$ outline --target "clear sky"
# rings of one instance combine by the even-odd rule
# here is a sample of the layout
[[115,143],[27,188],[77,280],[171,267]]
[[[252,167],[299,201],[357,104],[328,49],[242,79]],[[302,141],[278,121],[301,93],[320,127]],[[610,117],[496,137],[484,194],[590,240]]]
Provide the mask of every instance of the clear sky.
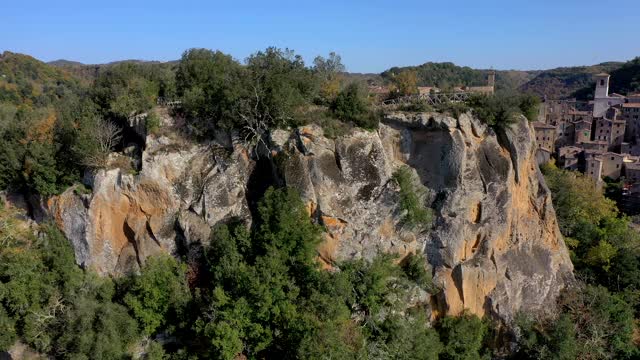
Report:
[[430,61],[449,61],[478,68],[513,69],[543,69],[561,66],[592,64],[612,60],[627,60],[640,55],[640,0],[595,1],[591,0],[506,0],[337,1],[333,0],[299,1],[179,1],[145,0],[63,1],[0,0],[0,49],[29,54],[45,61],[63,58],[88,63],[100,63],[124,59],[175,60],[186,48],[201,47],[221,50],[241,60],[257,50],[272,46],[293,48],[309,62],[317,55],[335,51],[341,55],[348,70],[354,72],[380,72],[391,66],[414,65]]

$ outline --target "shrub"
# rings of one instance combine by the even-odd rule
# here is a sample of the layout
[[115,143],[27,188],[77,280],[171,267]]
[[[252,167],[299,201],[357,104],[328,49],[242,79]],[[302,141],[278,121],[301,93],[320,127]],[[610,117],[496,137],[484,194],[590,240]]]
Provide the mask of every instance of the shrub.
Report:
[[430,225],[432,217],[432,210],[424,206],[424,189],[415,182],[411,170],[405,166],[400,168],[394,173],[393,178],[400,188],[399,199],[400,208],[404,213],[403,223],[410,228],[416,228],[421,229]]
[[435,293],[436,290],[432,280],[431,274],[428,272],[426,267],[427,261],[424,255],[411,253],[405,257],[401,263],[401,267],[407,278],[424,290],[430,293]]
[[532,95],[526,94],[526,95],[502,93],[491,95],[473,95],[468,102],[469,106],[471,107],[478,118],[490,125],[499,128],[503,128],[507,127],[516,121],[518,115],[525,115],[529,121],[533,121],[537,118],[540,99]]
[[444,346],[444,350],[440,358],[448,360],[461,360],[484,359],[490,359],[489,354],[485,353],[484,343],[489,328],[487,323],[474,315],[462,314],[461,316],[455,317],[448,316],[442,319],[438,325],[439,332]]
[[148,114],[145,120],[145,126],[147,135],[148,134],[156,134],[160,127],[160,119],[156,112],[152,110]]
[[341,91],[331,105],[330,109],[340,120],[352,122],[360,127],[368,129],[374,129],[378,126],[380,115],[373,110],[365,92],[357,83],[351,83]]
[[160,327],[179,317],[190,296],[186,281],[186,266],[177,262],[174,258],[167,256],[148,258],[140,276],[131,275],[124,286],[125,291],[124,302],[132,311],[136,318],[140,323],[145,334],[152,334]]

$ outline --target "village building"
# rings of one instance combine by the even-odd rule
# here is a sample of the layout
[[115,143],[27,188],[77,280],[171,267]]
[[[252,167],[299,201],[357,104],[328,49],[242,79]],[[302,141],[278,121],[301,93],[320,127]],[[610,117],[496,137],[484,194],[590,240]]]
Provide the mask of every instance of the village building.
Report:
[[640,182],[640,162],[633,162],[631,163],[625,164],[625,180],[629,182],[634,183]]
[[609,147],[609,145],[608,141],[588,141],[583,143],[577,144],[576,145],[587,151],[597,151],[602,153],[607,151]]
[[585,172],[588,176],[592,178],[596,184],[600,185],[602,181],[603,166],[603,162],[601,157],[593,157],[586,159],[586,163]]
[[624,141],[625,129],[625,120],[612,120],[605,118],[599,118],[596,122],[594,137],[596,141],[606,141],[609,145],[609,150],[614,151],[620,151],[620,147]]
[[[573,123],[564,121],[556,125],[557,130],[556,134],[555,147],[557,149],[562,148],[560,147],[571,145],[576,143],[576,136],[578,135],[576,132],[576,125]],[[586,140],[590,139],[590,126],[589,124],[588,135]]]
[[535,131],[536,139],[537,145],[538,143],[538,148],[544,149],[550,153],[554,152],[554,148],[556,133],[556,127],[551,125],[546,124],[541,122],[534,122],[533,125]]
[[640,136],[640,102],[632,102],[630,101],[621,105],[622,112],[621,117],[627,124],[627,130],[625,138],[627,141],[631,141],[636,142],[635,140]]
[[575,144],[588,143],[591,139],[591,134],[592,122],[587,120],[579,120],[573,124],[574,130],[573,143]]
[[582,154],[583,150],[582,148],[575,146],[567,146],[559,148],[558,153],[559,166],[566,170],[579,170],[579,159]]

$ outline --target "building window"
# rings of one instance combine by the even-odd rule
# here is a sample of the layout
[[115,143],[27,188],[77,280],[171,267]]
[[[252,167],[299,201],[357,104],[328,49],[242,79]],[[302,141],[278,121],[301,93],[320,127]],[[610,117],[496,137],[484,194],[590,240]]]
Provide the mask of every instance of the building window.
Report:
[[614,157],[611,157],[611,160],[614,160]]
[[604,81],[605,80],[601,79],[600,86],[604,86]]

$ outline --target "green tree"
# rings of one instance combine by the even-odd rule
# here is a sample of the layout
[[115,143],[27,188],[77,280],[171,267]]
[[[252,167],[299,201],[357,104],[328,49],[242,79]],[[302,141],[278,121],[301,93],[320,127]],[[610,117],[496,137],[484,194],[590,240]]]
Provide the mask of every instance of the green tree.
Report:
[[412,173],[409,167],[403,166],[394,172],[393,177],[400,189],[399,194],[399,202],[400,208],[403,213],[403,224],[411,228],[420,230],[429,226],[432,218],[432,211],[424,205],[425,192],[424,187],[415,177]]
[[125,293],[123,301],[131,310],[135,317],[140,323],[145,334],[151,335],[162,326],[170,324],[181,316],[190,297],[190,293],[186,281],[186,267],[169,256],[159,256],[148,259],[139,276],[132,275],[124,285]]
[[342,91],[340,91],[335,99],[331,104],[330,108],[335,116],[344,121],[354,122],[357,126],[369,129],[376,129],[379,123],[379,114],[373,111],[369,100],[366,93],[358,83],[351,83],[345,87]]
[[393,77],[392,80],[395,87],[395,92],[396,96],[405,96],[414,95],[418,93],[418,85],[417,72],[410,70],[403,70]]
[[229,129],[238,126],[237,103],[247,95],[246,80],[246,70],[236,61],[232,57],[221,52],[204,49],[189,49],[183,53],[182,58],[176,70],[176,85],[177,95],[183,99],[183,108],[192,121],[193,125],[205,135],[216,128],[224,128]]
[[446,317],[439,322],[439,331],[444,348],[441,359],[454,360],[469,360],[473,359],[490,358],[484,351],[484,344],[485,338],[488,333],[488,324],[475,315],[463,314],[458,317]]

